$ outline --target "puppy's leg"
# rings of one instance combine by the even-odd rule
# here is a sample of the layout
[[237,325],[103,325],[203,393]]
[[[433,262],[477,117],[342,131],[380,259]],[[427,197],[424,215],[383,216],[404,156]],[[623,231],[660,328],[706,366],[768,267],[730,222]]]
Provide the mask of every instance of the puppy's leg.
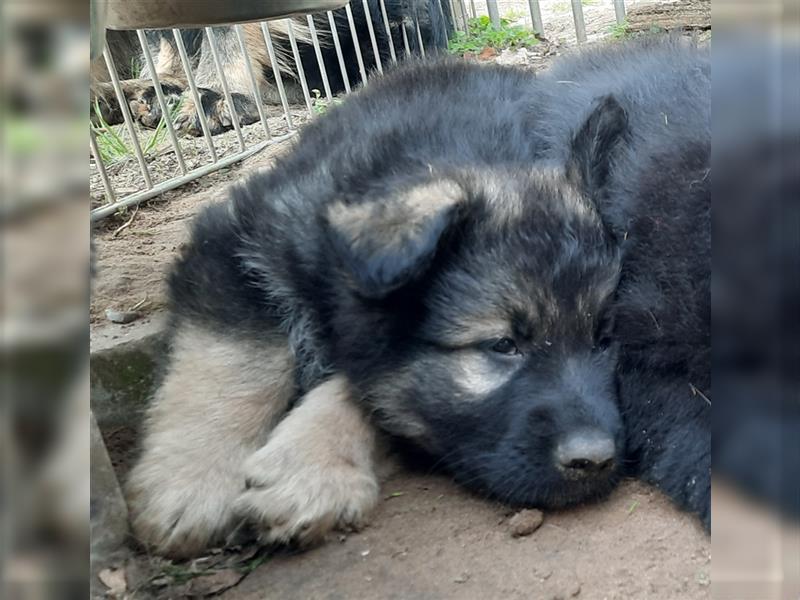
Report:
[[236,502],[236,512],[250,518],[262,530],[262,540],[281,543],[295,541],[305,544],[319,541],[334,527],[359,528],[378,500],[379,485],[376,473],[377,447],[375,430],[351,399],[347,383],[343,377],[337,376],[311,390],[275,429],[266,444],[245,461],[244,470],[247,486]]
[[126,488],[134,536],[160,553],[178,556],[189,556],[220,540],[235,526],[232,503],[245,488],[241,466],[246,457],[262,446],[270,429],[283,414],[294,391],[293,363],[286,341],[277,335],[271,340],[267,332],[264,342],[243,341],[183,322],[179,326],[174,340],[171,366],[150,410],[142,457],[132,471]]
[[[223,88],[218,75],[208,39],[204,38],[196,78],[196,82],[200,89],[202,108],[212,134],[218,134],[233,128],[234,112],[240,125],[252,124],[260,120],[251,79],[247,66],[247,59],[242,52],[234,27],[213,27],[212,32],[217,52],[234,107],[232,112],[223,93]],[[262,37],[260,45],[247,44],[247,39],[253,36],[253,31],[258,25],[251,24],[243,26],[246,47],[250,47],[252,52],[249,56],[251,70],[261,93],[268,88],[264,73],[268,61]],[[176,121],[176,126],[185,133],[198,136],[202,134],[197,108],[189,95],[185,94]]]
[[[186,87],[185,77],[171,33],[167,32],[154,31],[150,34],[150,49],[153,56],[155,69],[164,95],[170,107],[177,106]],[[158,102],[151,74],[148,72],[144,56],[137,61],[127,56],[128,61],[141,65],[142,70],[138,77],[120,80],[121,88],[133,118],[146,128],[157,128],[162,118],[162,111]],[[92,84],[90,88],[90,115],[93,123],[98,126],[100,122],[97,113],[98,109],[105,123],[111,125],[123,123],[122,112],[103,61],[94,61],[92,72]],[[118,69],[124,68],[117,64]]]

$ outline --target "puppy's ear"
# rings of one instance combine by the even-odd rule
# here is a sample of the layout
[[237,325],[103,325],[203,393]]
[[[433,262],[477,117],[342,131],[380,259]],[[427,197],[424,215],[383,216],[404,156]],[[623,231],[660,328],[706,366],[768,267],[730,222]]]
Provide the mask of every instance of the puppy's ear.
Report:
[[440,181],[418,185],[389,197],[351,204],[337,202],[327,209],[327,222],[330,240],[352,278],[357,291],[367,298],[379,299],[422,274],[432,261],[441,238],[449,226],[454,222],[458,206],[464,195],[462,188],[450,181]]
[[572,139],[570,156],[567,166],[567,174],[579,187],[587,192],[593,198],[606,184],[615,153],[619,146],[627,139],[629,133],[627,113],[614,96],[608,95],[597,100],[588,117]]

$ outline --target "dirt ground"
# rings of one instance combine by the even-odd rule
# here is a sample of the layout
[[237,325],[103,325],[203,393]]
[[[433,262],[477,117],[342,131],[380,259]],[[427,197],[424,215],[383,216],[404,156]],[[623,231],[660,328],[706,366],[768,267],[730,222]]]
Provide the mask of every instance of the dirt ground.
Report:
[[378,508],[373,524],[361,533],[349,535],[303,554],[275,556],[223,596],[232,600],[264,598],[351,599],[383,598],[538,599],[688,599],[709,598],[710,546],[708,537],[690,518],[673,510],[658,493],[634,481],[620,488],[607,503],[546,515],[542,526],[528,537],[511,537],[509,519],[513,510],[473,497],[442,478],[402,475],[390,480],[384,488],[386,498]]
[[154,558],[136,556],[116,571],[107,570],[104,580],[124,579],[118,598],[176,598],[218,595],[228,600],[297,599],[311,600],[426,599],[641,600],[695,600],[710,598],[710,539],[693,518],[674,509],[660,493],[638,482],[625,482],[603,503],[545,514],[543,524],[529,536],[513,537],[511,520],[516,511],[467,493],[442,476],[418,474],[401,471],[384,483],[383,497],[369,525],[359,533],[333,533],[325,544],[305,551],[236,547],[233,552],[214,551],[193,561],[176,564]]
[[[111,596],[121,598],[176,598],[217,594],[232,600],[263,598],[456,598],[609,599],[697,599],[710,597],[710,539],[692,518],[675,510],[659,493],[639,483],[626,482],[604,503],[545,515],[543,526],[527,537],[511,537],[509,520],[514,511],[465,492],[441,476],[400,472],[384,484],[384,498],[364,532],[336,535],[325,545],[305,552],[269,551],[246,548],[215,552],[194,562],[177,564],[137,555],[114,573],[105,573],[117,587]],[[106,310],[134,310],[144,316],[164,309],[163,276],[186,237],[190,220],[207,202],[223,201],[228,185],[270,164],[276,155],[292,146],[290,139],[236,164],[95,225],[96,275],[90,311],[92,331],[112,332],[137,326],[137,321],[123,326],[108,322]],[[529,50],[501,53],[495,60],[539,70],[575,44],[569,2],[542,1],[548,40]],[[610,0],[583,2],[590,41],[605,37],[615,21]],[[501,11],[527,9],[526,1],[501,2]],[[224,148],[235,148],[235,139],[232,133],[214,140]],[[92,185],[93,202],[100,202],[101,189],[95,176]],[[244,128],[248,140],[257,139],[259,125]],[[298,121],[302,118],[303,106],[292,111]],[[629,22],[636,23],[634,11],[629,7]],[[197,149],[204,143],[202,139],[192,141]],[[167,159],[166,169],[176,169]]]

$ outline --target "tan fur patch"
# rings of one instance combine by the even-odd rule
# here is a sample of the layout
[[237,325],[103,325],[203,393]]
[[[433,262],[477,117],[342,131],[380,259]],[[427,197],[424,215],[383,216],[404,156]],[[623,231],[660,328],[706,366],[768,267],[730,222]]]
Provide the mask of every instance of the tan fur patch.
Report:
[[133,531],[138,539],[162,553],[188,555],[195,553],[226,532],[233,520],[231,505],[244,486],[241,465],[245,458],[263,444],[270,429],[283,414],[294,392],[293,361],[286,342],[278,338],[257,344],[230,339],[191,325],[182,325],[175,337],[170,369],[150,409],[142,456],[132,471],[127,486]]
[[509,381],[514,373],[514,368],[503,368],[487,356],[484,351],[468,349],[459,352],[456,361],[456,369],[453,376],[456,384],[465,395],[478,399],[491,393]]
[[160,41],[160,45],[155,64],[156,72],[160,79],[164,76],[168,76],[185,83],[185,75],[179,55],[173,41],[163,36]]
[[451,347],[460,347],[472,345],[489,340],[512,336],[510,324],[507,320],[495,315],[485,314],[463,314],[438,327],[434,323],[429,326],[431,335],[444,345]]
[[446,180],[441,180],[423,184],[399,193],[395,196],[361,204],[349,205],[339,202],[330,206],[328,210],[328,219],[332,226],[346,239],[355,245],[362,243],[380,242],[381,251],[389,254],[396,251],[432,218],[438,213],[456,205],[463,197],[463,192],[457,184]]
[[334,527],[360,527],[377,502],[379,487],[376,471],[376,435],[374,429],[352,400],[349,387],[344,377],[336,376],[312,390],[273,431],[267,444],[247,459],[243,468],[250,487],[236,501],[236,510],[260,526],[263,541],[312,543],[320,540]]

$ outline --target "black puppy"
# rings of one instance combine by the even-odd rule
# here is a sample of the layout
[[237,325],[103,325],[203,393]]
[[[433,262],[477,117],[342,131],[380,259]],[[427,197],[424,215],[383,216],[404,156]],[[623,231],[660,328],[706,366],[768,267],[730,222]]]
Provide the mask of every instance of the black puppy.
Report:
[[380,79],[304,129],[296,146],[269,171],[233,190],[231,201],[206,210],[195,222],[192,239],[170,278],[174,330],[172,365],[154,402],[143,454],[128,483],[134,529],[139,537],[164,552],[188,555],[225,534],[245,515],[272,541],[314,540],[336,525],[358,525],[377,500],[374,424],[435,456],[464,484],[514,504],[555,507],[603,496],[623,473],[639,474],[709,523],[709,317],[708,65],[706,53],[674,40],[615,46],[577,56],[538,80],[519,70],[454,62],[411,65]]

